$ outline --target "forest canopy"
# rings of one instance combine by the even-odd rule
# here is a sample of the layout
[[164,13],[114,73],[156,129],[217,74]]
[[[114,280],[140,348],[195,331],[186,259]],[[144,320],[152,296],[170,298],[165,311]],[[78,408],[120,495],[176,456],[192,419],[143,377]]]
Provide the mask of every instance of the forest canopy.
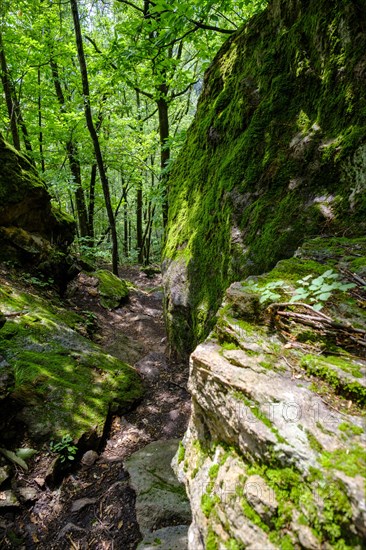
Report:
[[17,149],[27,154],[46,182],[57,205],[74,216],[78,225],[77,250],[90,259],[112,260],[116,270],[117,258],[146,264],[159,258],[164,229],[168,214],[167,187],[169,168],[185,138],[186,132],[194,114],[205,71],[221,44],[255,13],[265,8],[266,0],[189,0],[182,2],[175,0],[115,0],[62,0],[2,0],[0,8],[0,64],[2,93],[0,99],[0,133]]

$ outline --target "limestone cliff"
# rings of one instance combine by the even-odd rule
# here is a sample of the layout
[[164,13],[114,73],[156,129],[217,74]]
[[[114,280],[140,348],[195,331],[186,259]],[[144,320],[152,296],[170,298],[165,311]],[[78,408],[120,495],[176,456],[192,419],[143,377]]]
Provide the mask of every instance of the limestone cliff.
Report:
[[232,281],[271,269],[279,259],[290,257],[306,236],[335,235],[355,236],[364,234],[366,225],[366,1],[290,0],[272,0],[265,10],[226,42],[206,74],[197,114],[184,147],[171,172],[169,198],[170,215],[164,257],[167,317],[169,336],[173,349],[179,353],[190,352],[214,324],[214,316],[226,288]]
[[270,273],[231,285],[218,316],[218,323],[206,342],[197,347],[191,357],[189,389],[192,395],[192,415],[188,429],[175,459],[175,466],[179,479],[185,482],[191,503],[193,520],[189,534],[189,550],[280,549],[284,550],[361,549],[366,538],[366,516],[365,487],[366,461],[364,422],[366,399],[366,317],[365,313],[366,239],[318,239],[305,244],[293,258],[281,261]]

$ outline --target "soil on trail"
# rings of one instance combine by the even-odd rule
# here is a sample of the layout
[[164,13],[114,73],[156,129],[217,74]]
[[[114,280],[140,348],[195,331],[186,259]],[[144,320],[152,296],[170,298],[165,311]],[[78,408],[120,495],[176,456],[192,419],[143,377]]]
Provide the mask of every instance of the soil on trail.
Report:
[[26,474],[17,474],[24,477],[24,483],[35,494],[21,512],[10,512],[0,518],[0,529],[4,534],[0,539],[0,548],[59,549],[131,550],[136,548],[141,537],[135,515],[135,496],[122,462],[134,452],[154,440],[180,438],[185,431],[190,413],[190,397],[187,391],[188,365],[170,361],[166,352],[166,339],[162,308],[161,274],[149,278],[136,267],[121,268],[120,276],[132,282],[136,286],[130,293],[129,299],[123,306],[111,311],[102,308],[97,299],[88,288],[86,277],[80,274],[69,301],[70,308],[82,311],[88,310],[95,315],[98,327],[95,336],[99,344],[109,353],[135,366],[142,376],[145,386],[145,396],[131,412],[122,416],[116,415],[111,417],[103,446],[87,465],[86,456],[65,476],[60,485],[45,483],[46,471],[50,466],[52,458],[46,454],[35,459],[34,467]]

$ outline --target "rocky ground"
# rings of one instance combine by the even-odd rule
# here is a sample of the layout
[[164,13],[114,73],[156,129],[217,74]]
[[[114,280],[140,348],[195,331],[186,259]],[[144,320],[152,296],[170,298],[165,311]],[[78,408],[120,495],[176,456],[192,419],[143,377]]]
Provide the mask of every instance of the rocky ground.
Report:
[[[190,398],[186,388],[188,373],[187,366],[170,360],[166,352],[166,342],[162,311],[161,275],[157,273],[150,277],[137,269],[128,267],[121,269],[120,276],[135,284],[128,301],[121,307],[111,310],[101,307],[95,292],[95,286],[91,277],[81,274],[68,295],[68,306],[78,312],[89,310],[97,327],[93,337],[108,353],[135,366],[144,380],[145,394],[139,404],[127,414],[112,416],[101,446],[95,451],[88,451],[63,478],[57,479],[51,474],[54,457],[45,444],[43,451],[30,461],[28,473],[18,468],[13,482],[15,494],[22,485],[23,495],[14,506],[4,506],[0,518],[0,548],[71,549],[135,549],[143,537],[162,548],[164,541],[174,539],[170,546],[185,544],[186,528],[179,524],[189,524],[190,514],[184,493],[172,476],[169,463],[179,443],[173,439],[183,437],[190,413]],[[140,462],[150,464],[150,481],[141,476]],[[168,502],[175,495],[175,504],[163,512],[155,502]],[[159,448],[139,453],[133,454],[157,439]],[[139,492],[152,495],[152,501],[139,502]],[[124,463],[130,456],[129,469],[135,473],[132,481]],[[160,457],[160,464],[154,464],[148,457],[155,456]],[[147,525],[143,517],[144,508],[150,519]],[[175,532],[170,525],[180,525]],[[141,548],[150,548],[148,541]],[[144,490],[140,491],[141,477]]]

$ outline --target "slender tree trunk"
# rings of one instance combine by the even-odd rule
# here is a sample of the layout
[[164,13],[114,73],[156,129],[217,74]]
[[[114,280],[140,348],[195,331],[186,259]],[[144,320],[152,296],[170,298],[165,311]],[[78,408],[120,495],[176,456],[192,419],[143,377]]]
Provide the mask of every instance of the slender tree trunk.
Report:
[[162,176],[161,176],[164,189],[163,202],[163,224],[165,228],[168,221],[168,208],[167,185],[167,176],[164,172],[170,158],[170,149],[168,144],[169,134],[169,118],[167,96],[168,89],[167,85],[164,83],[158,86],[159,98],[157,101],[159,121],[159,126],[161,157],[161,164]]
[[136,238],[137,240],[136,247],[138,251],[138,263],[143,263],[143,230],[142,226],[143,212],[143,200],[142,181],[140,181],[137,188],[136,205]]
[[129,248],[128,237],[129,233],[128,220],[128,186],[125,182],[123,176],[121,181],[122,185],[123,199],[123,222],[124,232],[123,249],[125,257],[128,258],[129,256]]
[[91,239],[90,245],[93,246],[95,233],[94,228],[94,223],[95,201],[95,190],[97,170],[97,164],[92,165],[91,173],[89,191],[89,197],[88,220],[88,224],[89,236]]
[[80,230],[80,238],[89,237],[89,227],[84,192],[82,185],[81,170],[77,148],[73,141],[68,140],[66,144],[66,148],[69,161],[70,169],[74,181],[75,189],[74,196],[75,194],[75,201]]
[[83,45],[78,9],[77,0],[70,0],[70,2],[73,18],[80,69],[83,90],[85,115],[88,128],[93,144],[102,186],[108,218],[111,230],[112,242],[112,269],[114,274],[118,275],[118,243],[115,219],[111,203],[109,185],[102,154],[98,137],[93,121],[90,100],[89,83],[86,62]]
[[21,113],[19,102],[18,102],[16,98],[16,104],[17,116],[20,128],[21,128],[25,147],[26,150],[29,154],[32,164],[35,165],[35,163],[32,155],[33,151],[29,136],[28,131]]
[[39,149],[41,166],[41,170],[44,174],[45,170],[45,163],[43,149],[43,142],[42,119],[42,109],[41,86],[41,71],[39,66],[38,68],[38,115],[39,137]]
[[7,64],[5,51],[2,38],[2,34],[0,32],[0,58],[1,76],[8,113],[14,147],[18,150],[21,149],[20,144],[19,127],[21,128],[23,136],[26,151],[30,154],[30,161],[34,166],[34,160],[32,156],[32,147],[24,120],[21,113],[19,102],[17,98],[13,83],[11,80]]
[[[138,253],[138,263],[143,264],[143,187],[142,180],[143,176],[143,172],[141,169],[141,179],[137,185],[136,196],[136,239],[137,241],[136,246]],[[138,90],[136,90],[137,119],[139,123],[139,129],[142,134],[143,130],[143,124],[141,120],[141,115],[140,110],[141,106],[140,99],[140,94]]]
[[[89,237],[89,226],[84,193],[82,185],[81,171],[77,147],[71,138],[66,141],[66,150],[75,189],[75,202],[80,232],[80,237]],[[50,62],[55,90],[61,112],[65,112],[66,106],[66,100],[61,85],[59,73],[57,64],[51,54]]]
[[0,54],[1,76],[2,83],[7,107],[8,115],[10,122],[10,127],[12,136],[13,144],[16,149],[20,151],[20,141],[18,127],[17,114],[14,89],[9,75],[5,52],[3,43],[2,35],[0,31]]

